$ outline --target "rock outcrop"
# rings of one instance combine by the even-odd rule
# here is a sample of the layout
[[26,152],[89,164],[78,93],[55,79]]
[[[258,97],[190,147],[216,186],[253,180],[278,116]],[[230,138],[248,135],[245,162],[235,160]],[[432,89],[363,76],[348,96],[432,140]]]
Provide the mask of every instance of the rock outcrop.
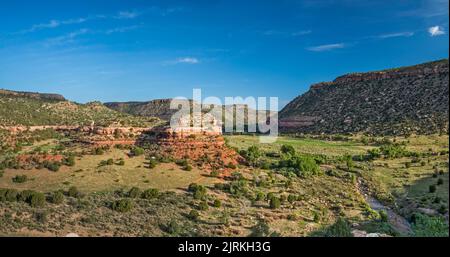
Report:
[[448,133],[449,95],[449,83],[448,60],[439,61],[377,72],[356,73],[338,77],[333,81],[312,85],[309,91],[290,102],[280,113],[280,131],[294,133],[342,133],[365,132],[371,134],[403,134],[418,133],[422,134],[435,133]]
[[[207,127],[179,126],[169,127],[171,126],[165,126],[153,129],[141,138],[139,144],[153,144],[159,147],[154,151],[155,155],[162,155],[177,160],[184,159],[189,160],[194,163],[199,167],[207,171],[218,171],[221,176],[228,176],[236,166],[244,161],[242,157],[233,149],[226,146],[222,133],[220,122],[211,122]],[[186,124],[184,121],[179,124]]]

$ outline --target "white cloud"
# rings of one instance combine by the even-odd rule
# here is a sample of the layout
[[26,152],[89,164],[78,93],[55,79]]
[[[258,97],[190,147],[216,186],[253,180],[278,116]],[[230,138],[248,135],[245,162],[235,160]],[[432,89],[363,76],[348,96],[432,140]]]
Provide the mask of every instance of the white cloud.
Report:
[[414,35],[414,32],[399,32],[397,33],[384,34],[382,35],[376,36],[376,38],[386,39],[386,38],[403,37],[410,37]]
[[140,14],[140,13],[133,11],[120,11],[116,17],[114,18],[121,19],[133,19],[141,15]]
[[167,61],[162,64],[164,65],[168,65],[185,64],[199,64],[200,62],[200,60],[194,57],[182,57],[172,61]]
[[316,52],[329,51],[335,49],[337,49],[344,48],[346,45],[342,43],[338,43],[334,44],[330,44],[314,46],[306,48],[307,50]]
[[189,57],[184,57],[182,58],[178,58],[176,62],[179,63],[196,64],[200,63],[200,62],[197,58]]
[[431,37],[435,36],[444,35],[445,33],[445,32],[442,27],[438,26],[433,26],[429,28],[428,31]]

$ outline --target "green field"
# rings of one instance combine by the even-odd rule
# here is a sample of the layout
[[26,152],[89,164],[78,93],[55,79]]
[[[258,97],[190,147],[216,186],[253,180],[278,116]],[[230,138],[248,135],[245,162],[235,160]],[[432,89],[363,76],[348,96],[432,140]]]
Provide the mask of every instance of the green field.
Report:
[[345,154],[349,154],[353,155],[365,153],[367,150],[373,147],[363,145],[362,143],[355,141],[325,141],[323,140],[306,138],[302,139],[293,138],[282,136],[278,137],[277,141],[272,144],[259,144],[259,136],[237,135],[232,136],[226,136],[227,141],[230,146],[240,149],[246,149],[253,145],[258,145],[263,151],[279,151],[282,145],[291,145],[300,153],[333,156],[341,156]]

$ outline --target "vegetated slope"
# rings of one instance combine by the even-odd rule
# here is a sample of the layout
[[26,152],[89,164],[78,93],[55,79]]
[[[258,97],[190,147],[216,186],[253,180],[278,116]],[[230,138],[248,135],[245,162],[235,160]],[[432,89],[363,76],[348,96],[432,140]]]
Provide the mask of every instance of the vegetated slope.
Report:
[[411,66],[375,72],[349,74],[337,78],[333,81],[312,85],[309,91],[290,102],[280,113],[280,130],[284,132],[331,133],[366,132],[370,134],[402,134],[417,133],[421,134],[436,133],[448,133],[449,97],[449,82],[448,59]]
[[177,110],[170,109],[170,103],[172,99],[159,99],[146,102],[114,102],[104,103],[104,105],[114,110],[125,113],[138,116],[142,116],[157,117],[164,120],[170,120],[170,118]]
[[[170,121],[172,115],[176,113],[179,109],[170,109],[170,103],[173,99],[158,99],[145,102],[114,102],[104,103],[104,105],[114,110],[138,116],[157,117],[166,121]],[[236,114],[237,110],[243,111],[244,121],[244,125],[247,125],[247,121],[251,121],[248,123],[253,123],[257,122],[257,117],[272,116],[273,112],[266,113],[266,111],[259,110],[257,111],[248,107],[249,106],[243,104],[239,105],[224,105],[220,106],[216,105],[206,106],[203,112],[208,112],[213,108],[222,108],[222,121],[233,119],[237,125],[242,123],[242,119],[241,115],[237,121]],[[191,100],[189,100],[190,104],[195,106],[201,108],[198,103]]]
[[85,104],[80,104],[68,101],[64,97],[54,94],[46,94],[22,92],[18,92],[7,90],[0,90],[0,126],[16,126],[20,125],[27,126],[52,125],[59,125],[82,126],[91,125],[93,121],[95,125],[106,126],[115,124],[119,125],[140,126],[148,126],[157,122],[157,118],[149,118],[135,117],[109,109],[99,102],[93,102]]

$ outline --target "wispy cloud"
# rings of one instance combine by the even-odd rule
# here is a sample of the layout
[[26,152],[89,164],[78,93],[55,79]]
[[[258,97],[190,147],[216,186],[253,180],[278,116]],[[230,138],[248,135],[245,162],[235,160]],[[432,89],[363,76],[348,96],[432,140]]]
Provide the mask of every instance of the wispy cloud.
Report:
[[313,33],[312,32],[311,30],[303,30],[301,31],[292,32],[291,35],[293,36],[301,36],[309,34]]
[[122,19],[132,19],[136,18],[142,14],[136,11],[121,11],[113,18]]
[[449,11],[449,1],[447,0],[423,0],[420,5],[419,8],[400,12],[398,16],[412,16],[426,18],[436,17],[441,16],[448,15]]
[[85,22],[93,18],[87,17],[83,18],[79,18],[64,20],[50,20],[50,21],[46,23],[36,24],[31,27],[31,28],[24,30],[20,31],[21,34],[28,33],[44,29],[50,29],[59,27],[63,25],[78,24],[84,23]]
[[184,57],[182,58],[178,58],[176,61],[176,63],[182,63],[193,64],[197,64],[201,62],[196,58],[192,57]]
[[180,7],[163,8],[157,7],[153,7],[146,9],[137,11],[135,10],[126,10],[120,11],[115,14],[103,15],[105,14],[92,15],[84,17],[75,18],[63,20],[54,19],[44,23],[34,24],[30,28],[14,33],[15,34],[24,34],[33,32],[45,29],[52,29],[60,27],[64,25],[77,24],[86,23],[84,22],[91,21],[101,19],[134,19],[145,14],[150,13],[165,16],[184,10],[184,8]]
[[307,47],[306,49],[309,51],[319,52],[328,51],[336,49],[340,49],[346,47],[346,44],[342,43],[336,43],[334,44],[328,44],[315,46]]
[[433,26],[429,28],[428,31],[430,35],[430,36],[434,37],[435,36],[444,35],[445,33],[445,32],[442,27],[438,26]]
[[388,38],[401,37],[410,37],[414,35],[414,32],[398,32],[396,33],[392,33],[384,34],[376,36],[374,37],[377,38],[384,39]]
[[163,65],[168,65],[185,64],[199,64],[200,62],[200,60],[194,57],[180,57],[175,60],[169,61],[164,62]]
[[122,33],[137,29],[140,26],[136,25],[134,25],[132,26],[118,27],[110,29],[104,31],[105,34]]
[[268,36],[293,36],[293,37],[306,35],[312,33],[312,30],[308,30],[290,31],[272,30],[266,30],[259,32],[263,35]]
[[80,36],[92,32],[88,29],[86,29],[84,28],[58,37],[47,39],[45,43],[46,46],[61,45],[62,45],[75,42],[75,39]]

